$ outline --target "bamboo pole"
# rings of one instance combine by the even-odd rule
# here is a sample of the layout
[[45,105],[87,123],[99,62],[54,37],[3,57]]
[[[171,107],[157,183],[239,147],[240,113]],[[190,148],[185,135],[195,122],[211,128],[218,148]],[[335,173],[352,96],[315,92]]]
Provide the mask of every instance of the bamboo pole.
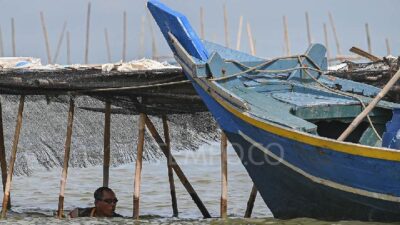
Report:
[[386,49],[387,51],[387,55],[391,55],[391,50],[389,40],[387,37],[385,40]]
[[125,62],[126,60],[127,41],[127,15],[125,10],[123,13],[123,39],[122,43],[123,41],[122,52],[122,61]]
[[107,59],[110,64],[111,61],[111,51],[109,42],[108,31],[106,27],[104,30],[105,42],[107,54]]
[[85,51],[85,64],[88,64],[89,58],[89,43],[90,27],[90,22],[91,6],[91,1],[90,3],[89,1],[87,10],[86,27],[86,34]]
[[140,113],[139,120],[139,132],[138,137],[137,154],[135,170],[134,183],[134,190],[133,211],[133,218],[137,220],[138,218],[139,220],[139,213],[140,193],[141,173],[142,169],[142,165],[143,149],[144,145],[145,125],[145,120],[146,116],[144,113]]
[[351,133],[362,121],[373,109],[378,103],[387,93],[398,80],[399,80],[400,76],[400,70],[398,70],[395,74],[384,87],[380,92],[368,105],[353,121],[349,126],[340,136],[337,140],[340,141],[344,141]]
[[149,26],[151,34],[152,44],[152,59],[156,60],[157,58],[158,60],[158,53],[157,49],[155,33],[153,27],[150,17],[150,15],[147,10],[147,19],[148,17],[147,21],[149,21]]
[[11,18],[11,27],[12,33],[11,31],[12,39],[12,47],[13,57],[16,57],[16,44],[15,25],[14,18]]
[[372,48],[370,35],[369,26],[367,22],[365,25],[366,35],[368,47],[368,53],[372,54],[370,53],[372,53]]
[[55,55],[53,60],[52,61],[52,62],[56,63],[58,58],[62,43],[64,38],[67,25],[67,22],[65,21],[62,28],[62,31],[59,37],[58,41]]
[[337,51],[337,55],[342,55],[342,54],[339,41],[338,36],[336,30],[336,28],[332,14],[329,11],[328,14],[331,27],[333,32],[336,45]]
[[331,58],[329,45],[328,38],[328,34],[327,27],[326,23],[323,23],[324,35],[325,45],[327,52],[327,58],[329,59]]
[[70,157],[70,153],[72,138],[73,121],[74,117],[74,111],[75,107],[74,100],[71,98],[70,100],[68,116],[67,128],[66,139],[64,149],[65,150],[64,155],[63,168],[61,177],[60,182],[60,191],[59,196],[58,209],[57,214],[58,218],[62,218],[64,215],[64,201],[65,189],[67,178],[69,162]]
[[249,199],[247,203],[247,207],[245,213],[244,218],[250,218],[252,213],[253,207],[254,209],[254,203],[257,195],[257,191],[258,192],[256,187],[253,183],[253,186],[250,194]]
[[203,39],[204,41],[205,37],[204,21],[204,12],[203,7],[200,7],[200,29],[201,39]]
[[25,96],[23,94],[20,98],[20,99],[17,118],[17,122],[15,130],[13,143],[12,148],[9,165],[7,175],[7,179],[3,197],[2,209],[1,218],[6,218],[7,210],[9,202],[11,185],[13,173],[14,171],[14,165],[16,160],[16,156],[18,145],[20,133],[22,125],[22,124],[24,105]]
[[221,135],[221,195],[220,210],[220,214],[221,218],[227,218],[227,208],[228,188],[228,184],[227,157],[227,138],[224,132],[222,132]]
[[229,35],[228,24],[228,20],[227,11],[226,4],[223,5],[224,20],[224,24],[225,38],[225,43],[226,47],[228,47],[229,49],[230,44]]
[[[4,140],[3,124],[2,113],[2,105],[0,100],[0,163],[2,164],[0,164],[2,176],[3,193],[4,193],[6,185],[7,175],[7,166],[5,149]],[[8,209],[11,207],[11,203],[10,205],[11,200],[9,199],[7,207]]]
[[104,135],[104,150],[103,169],[103,184],[104,188],[109,186],[109,178],[110,158],[110,139],[111,111],[111,103],[110,101],[106,101],[105,110],[105,116]]
[[239,24],[237,36],[236,50],[240,50],[241,40],[242,32],[243,20],[243,16],[240,16],[239,20]]
[[[211,216],[201,200],[192,186],[189,181],[172,155],[170,155],[170,157],[171,165],[175,172],[178,177],[185,188],[192,198],[195,203],[198,207],[202,214],[204,218],[211,218]],[[160,148],[163,152],[166,157],[168,157],[168,150],[165,143],[164,142],[161,137],[158,133],[154,125],[149,118],[145,115],[146,120],[145,118],[146,125],[152,136],[158,144]]]
[[256,55],[256,50],[255,48],[253,36],[249,22],[247,22],[247,32],[249,41],[250,49],[252,55]]
[[67,64],[70,65],[71,65],[71,61],[70,46],[70,34],[68,30],[66,34],[67,44]]
[[308,12],[305,12],[306,23],[307,31],[308,42],[309,46],[312,44],[311,30],[310,27],[309,15]]
[[283,16],[283,20],[284,34],[285,48],[286,52],[286,56],[290,56],[291,55],[290,46],[288,30],[288,28],[287,20],[286,16]]
[[0,57],[4,57],[4,50],[3,41],[3,37],[1,27],[0,28]]
[[140,35],[139,52],[139,58],[143,58],[145,54],[145,48],[144,43],[145,45],[145,23],[146,21],[145,16],[142,16],[141,19],[141,28]]
[[167,154],[167,161],[168,175],[170,187],[170,192],[171,196],[173,213],[173,217],[178,217],[178,211],[176,193],[174,181],[172,165],[171,164],[171,150],[170,143],[169,128],[166,115],[162,115],[163,126],[165,143],[168,151]]
[[48,60],[48,64],[52,64],[52,60],[50,46],[48,36],[48,34],[45,21],[44,14],[41,10],[40,15],[41,22],[42,28],[42,29],[44,37],[46,50]]

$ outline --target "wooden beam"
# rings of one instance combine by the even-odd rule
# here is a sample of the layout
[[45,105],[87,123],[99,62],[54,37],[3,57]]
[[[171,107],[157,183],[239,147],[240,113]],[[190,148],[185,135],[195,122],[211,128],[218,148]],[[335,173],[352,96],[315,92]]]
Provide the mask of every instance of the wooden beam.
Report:
[[329,19],[331,27],[333,32],[336,45],[337,51],[337,55],[342,55],[341,49],[340,46],[339,39],[337,33],[335,24],[333,18],[332,14],[329,11],[328,13]]
[[106,27],[104,30],[104,32],[105,42],[107,54],[107,62],[109,62],[110,64],[111,60],[111,51],[109,42],[108,31]]
[[58,58],[62,43],[64,38],[67,25],[67,24],[66,20],[63,25],[62,30],[59,37],[56,50],[54,58],[52,61],[54,63],[56,63]]
[[75,106],[74,101],[72,98],[70,100],[68,116],[67,128],[66,139],[64,149],[64,155],[63,168],[61,177],[60,182],[60,191],[59,196],[58,209],[57,214],[58,218],[63,218],[64,216],[64,203],[65,189],[67,178],[69,162],[70,157],[70,153],[72,138],[73,123]]
[[137,220],[139,219],[140,195],[141,176],[142,166],[143,150],[144,144],[145,126],[145,122],[146,116],[144,113],[140,113],[139,118],[139,131],[138,138],[137,153],[135,170],[134,183],[134,190],[133,211],[133,218]]
[[12,42],[12,51],[13,55],[11,56],[16,57],[16,41],[15,26],[14,18],[11,18],[11,34],[12,38],[11,36]]
[[[175,159],[172,155],[170,155],[171,165],[175,172],[178,177],[185,188],[192,198],[195,203],[198,207],[202,214],[204,218],[211,218],[211,216],[203,203],[196,192],[187,178],[183,172]],[[154,125],[149,118],[145,115],[146,120],[145,118],[146,125],[152,136],[158,144],[160,148],[166,157],[168,157],[168,150],[165,143],[164,142],[161,137],[158,133]]]
[[254,209],[254,203],[257,195],[257,191],[258,192],[256,187],[253,183],[253,186],[250,194],[249,199],[247,203],[247,207],[245,213],[244,218],[250,218],[252,213],[253,207]]
[[110,140],[111,112],[111,105],[110,101],[106,101],[105,108],[105,112],[104,139],[104,149],[103,168],[103,186],[108,188],[109,184],[109,178],[110,158]]
[[351,134],[353,130],[357,128],[358,126],[364,119],[374,108],[382,98],[386,95],[399,79],[400,77],[400,70],[398,70],[395,74],[382,89],[376,96],[368,105],[352,122],[348,127],[340,136],[337,140],[339,141],[343,141]]
[[227,218],[227,208],[228,188],[228,183],[227,156],[227,138],[224,132],[221,132],[221,195],[220,210],[220,214],[221,218]]
[[[4,193],[6,185],[7,175],[7,166],[5,149],[4,140],[3,120],[2,115],[2,105],[0,100],[0,164],[2,176],[3,193]],[[11,202],[10,198],[8,204],[7,208],[10,208],[11,206],[10,202]]]
[[173,217],[178,217],[178,211],[176,193],[173,174],[173,169],[171,163],[171,150],[170,143],[169,128],[168,124],[167,117],[166,115],[162,115],[163,126],[164,134],[164,138],[168,152],[167,153],[167,161],[168,175],[170,187],[170,191],[172,204],[173,213]]
[[286,16],[283,16],[283,20],[284,36],[285,49],[286,51],[286,56],[290,56],[291,55],[291,51],[290,48],[291,50],[289,39],[288,29],[287,18]]
[[349,51],[366,58],[372,61],[373,62],[381,61],[382,59],[367,52],[366,52],[363,50],[359,48],[353,46]]
[[125,62],[126,62],[126,58],[127,44],[127,15],[125,10],[123,13],[123,37],[122,44],[123,42],[122,51],[122,61]]
[[45,21],[44,14],[41,10],[40,14],[41,24],[44,37],[46,50],[48,62],[48,64],[52,64],[52,60],[50,46],[49,41],[48,34]]
[[243,20],[243,16],[240,16],[239,20],[239,24],[237,36],[236,50],[240,50],[241,42],[242,32]]
[[6,184],[3,197],[2,207],[1,218],[6,218],[7,211],[9,202],[11,186],[12,178],[14,170],[14,165],[16,160],[16,156],[18,145],[22,124],[24,105],[25,96],[23,94],[20,98],[18,110],[17,121],[14,136],[12,148],[7,176]]
[[306,25],[307,31],[308,45],[310,46],[312,43],[311,30],[310,25],[309,16],[308,12],[305,12]]
[[90,22],[91,6],[91,2],[88,2],[87,12],[86,25],[86,34],[85,51],[85,59],[84,63],[87,64],[88,64],[89,60],[89,44],[90,26]]

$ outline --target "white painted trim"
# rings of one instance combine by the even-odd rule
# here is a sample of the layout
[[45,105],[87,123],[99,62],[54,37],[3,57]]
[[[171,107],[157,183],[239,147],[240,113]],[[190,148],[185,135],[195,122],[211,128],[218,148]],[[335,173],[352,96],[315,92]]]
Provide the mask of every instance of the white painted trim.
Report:
[[[244,134],[243,132],[239,131],[239,135],[259,149],[264,153],[269,156],[276,160],[281,162],[284,165],[314,182],[320,184],[336,189],[368,197],[387,201],[396,202],[400,202],[400,197],[395,196],[391,195],[373,192],[368,191],[361,189],[348,186],[341,184],[325,179],[314,176],[295,166],[286,161],[284,158],[279,157],[259,143],[254,140],[250,137]],[[281,178],[284,179],[286,178]]]

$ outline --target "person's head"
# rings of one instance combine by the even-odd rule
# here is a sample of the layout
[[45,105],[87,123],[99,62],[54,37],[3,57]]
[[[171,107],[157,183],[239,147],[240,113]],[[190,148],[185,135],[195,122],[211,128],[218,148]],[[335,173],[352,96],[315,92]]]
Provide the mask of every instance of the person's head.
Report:
[[118,201],[116,197],[114,192],[110,188],[106,187],[99,187],[94,193],[95,204],[96,210],[96,214],[99,216],[104,216],[108,217],[112,216],[114,212]]

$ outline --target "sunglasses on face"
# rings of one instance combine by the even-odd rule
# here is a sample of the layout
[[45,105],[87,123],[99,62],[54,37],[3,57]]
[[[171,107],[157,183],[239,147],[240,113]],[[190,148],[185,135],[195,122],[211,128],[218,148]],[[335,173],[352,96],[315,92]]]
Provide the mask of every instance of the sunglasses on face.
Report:
[[103,199],[98,201],[102,201],[108,204],[113,204],[111,203],[117,204],[118,200],[119,199]]

